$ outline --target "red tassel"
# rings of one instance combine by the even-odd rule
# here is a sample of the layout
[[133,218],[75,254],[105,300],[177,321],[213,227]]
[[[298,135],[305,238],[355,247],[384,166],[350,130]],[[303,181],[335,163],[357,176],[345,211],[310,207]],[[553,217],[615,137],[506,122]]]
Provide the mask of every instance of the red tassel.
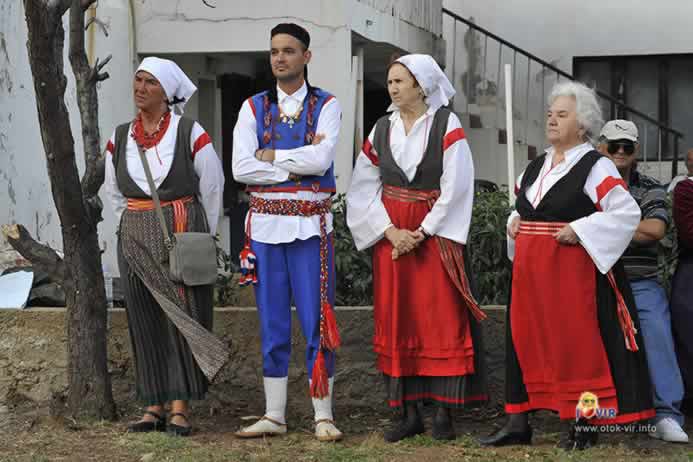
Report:
[[340,338],[337,326],[336,319],[333,307],[328,303],[323,303],[322,308],[322,313],[324,321],[324,330],[323,332],[322,343],[325,348],[331,351],[337,350],[341,344],[341,338]]
[[626,349],[633,352],[640,351],[634,335],[638,332],[635,328],[634,323],[631,317],[626,304],[616,282],[612,271],[608,271],[607,277],[613,290],[614,290],[617,302],[617,313],[619,321],[624,337]]
[[467,300],[467,306],[471,313],[477,321],[482,321],[486,319],[487,315],[483,312],[474,299],[470,296]]
[[311,397],[319,399],[325,398],[329,392],[329,387],[327,370],[323,350],[319,350],[313,369],[310,390]]

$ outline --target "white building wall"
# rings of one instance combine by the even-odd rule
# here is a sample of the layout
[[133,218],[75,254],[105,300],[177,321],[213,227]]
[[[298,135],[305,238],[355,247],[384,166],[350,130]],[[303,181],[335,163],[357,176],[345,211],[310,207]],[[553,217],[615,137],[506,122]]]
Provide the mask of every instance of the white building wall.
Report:
[[[355,117],[357,96],[352,73],[352,31],[357,28],[372,40],[383,41],[411,51],[434,53],[440,29],[439,1],[405,0],[396,2],[395,15],[387,2],[348,0],[296,0],[216,1],[214,9],[206,7],[201,1],[141,0],[98,0],[96,15],[107,31],[107,36],[100,26],[87,33],[87,49],[93,48],[93,56],[102,59],[109,54],[114,55],[106,69],[111,77],[99,85],[99,115],[102,144],[110,137],[116,125],[131,119],[135,113],[132,98],[132,76],[140,54],[164,54],[178,60],[196,83],[226,72],[252,73],[251,61],[242,64],[242,52],[268,51],[270,29],[279,22],[297,22],[311,31],[313,59],[309,66],[311,82],[334,93],[343,106],[343,120],[335,167],[339,191],[345,191],[350,179],[354,147]],[[62,247],[59,220],[52,200],[39,128],[32,80],[26,49],[27,32],[22,2],[15,0],[0,0],[0,223],[22,223],[35,237],[57,249]],[[74,83],[67,55],[69,41],[66,33],[65,54],[65,72],[68,82],[65,98],[69,110],[78,163],[81,173],[84,166],[80,125]],[[117,226],[110,205],[104,200],[104,220],[99,226],[100,243],[104,253],[107,270],[116,274],[115,233]],[[221,146],[221,109],[218,103],[214,115],[214,143],[219,152]],[[233,70],[225,60],[210,61],[194,54],[234,53]],[[186,114],[200,118],[199,98],[195,96],[186,107]],[[367,21],[377,22],[384,31],[369,33],[364,30]],[[216,102],[221,102],[217,89]],[[0,250],[7,244],[0,242]]]

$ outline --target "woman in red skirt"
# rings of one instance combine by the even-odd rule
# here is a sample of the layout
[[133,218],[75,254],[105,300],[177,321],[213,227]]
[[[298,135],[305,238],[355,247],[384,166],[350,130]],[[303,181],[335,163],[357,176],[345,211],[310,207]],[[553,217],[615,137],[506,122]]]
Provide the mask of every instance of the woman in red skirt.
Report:
[[455,91],[436,62],[429,55],[406,55],[392,63],[388,72],[388,90],[392,99],[391,113],[378,120],[357,160],[348,194],[348,223],[358,249],[373,247],[374,283],[374,348],[377,355],[377,368],[384,374],[389,406],[404,408],[404,418],[398,426],[385,434],[385,439],[392,442],[421,433],[424,429],[418,403],[432,403],[438,406],[433,422],[433,438],[452,439],[455,435],[449,410],[486,400],[478,320],[484,316],[471,294],[464,266],[464,250],[471,218],[473,191],[473,167],[471,153],[459,120],[456,115],[444,107]]
[[[601,129],[601,111],[593,91],[579,83],[568,82],[555,85],[549,99],[547,134],[551,147],[529,165],[516,184],[516,210],[508,220],[509,255],[513,260],[512,284],[508,312],[506,347],[506,412],[509,417],[505,426],[481,442],[486,445],[531,444],[532,430],[528,423],[528,412],[539,409],[555,410],[561,419],[575,421],[564,447],[581,449],[595,444],[598,433],[587,424],[622,424],[654,417],[644,345],[638,331],[637,313],[623,267],[618,260],[630,242],[640,220],[640,211],[612,162],[595,151],[590,141]],[[596,396],[600,409],[586,416],[575,412],[583,392]]]

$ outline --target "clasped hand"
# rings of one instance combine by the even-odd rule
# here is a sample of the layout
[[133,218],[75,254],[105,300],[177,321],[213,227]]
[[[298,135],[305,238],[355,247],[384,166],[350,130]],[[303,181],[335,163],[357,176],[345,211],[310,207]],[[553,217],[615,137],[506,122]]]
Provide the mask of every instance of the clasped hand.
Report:
[[385,236],[391,243],[393,247],[392,254],[392,259],[395,260],[401,256],[410,252],[416,248],[426,238],[420,230],[412,231],[404,229],[399,229],[393,226],[392,226],[385,231]]

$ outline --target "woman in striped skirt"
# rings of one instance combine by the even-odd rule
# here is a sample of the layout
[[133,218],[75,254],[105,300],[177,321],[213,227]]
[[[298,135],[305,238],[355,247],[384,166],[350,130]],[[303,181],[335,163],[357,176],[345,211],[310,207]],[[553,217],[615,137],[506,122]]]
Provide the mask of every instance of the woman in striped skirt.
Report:
[[[168,255],[139,150],[142,150],[158,193],[169,233],[191,231],[216,233],[224,180],[220,162],[207,133],[195,121],[172,113],[171,106],[177,106],[181,112],[184,104],[197,89],[174,62],[149,56],[142,61],[134,76],[134,101],[139,113],[133,121],[118,126],[107,144],[106,180],[107,193],[119,222],[118,256],[134,359],[137,397],[146,407],[143,417],[127,429],[134,432],[164,431],[183,436],[189,435],[192,429],[189,419],[188,401],[203,399],[209,383],[229,357],[227,347],[211,333],[213,290],[211,285],[190,287],[170,280]],[[167,426],[164,410],[166,402],[171,402],[171,419]]]

